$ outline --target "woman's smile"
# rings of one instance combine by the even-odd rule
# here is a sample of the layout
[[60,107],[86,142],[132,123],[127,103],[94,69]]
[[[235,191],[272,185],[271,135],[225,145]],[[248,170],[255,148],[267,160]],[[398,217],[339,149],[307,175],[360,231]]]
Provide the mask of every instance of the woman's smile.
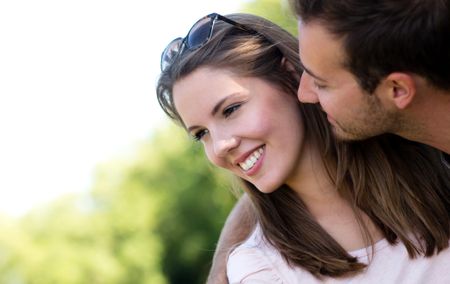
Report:
[[256,173],[261,166],[263,161],[264,155],[264,146],[262,146],[255,150],[249,155],[247,157],[243,162],[238,163],[239,167],[243,170],[246,175],[250,176],[256,174]]

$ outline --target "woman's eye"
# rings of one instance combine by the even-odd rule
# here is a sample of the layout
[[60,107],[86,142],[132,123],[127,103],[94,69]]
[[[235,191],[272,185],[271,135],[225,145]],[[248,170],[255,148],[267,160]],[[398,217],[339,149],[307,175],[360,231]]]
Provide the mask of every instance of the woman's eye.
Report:
[[193,139],[196,141],[200,141],[208,132],[208,130],[204,129],[198,131],[193,134]]
[[234,112],[238,109],[239,109],[241,105],[240,103],[238,104],[234,104],[227,107],[223,110],[223,113],[224,117],[228,117]]

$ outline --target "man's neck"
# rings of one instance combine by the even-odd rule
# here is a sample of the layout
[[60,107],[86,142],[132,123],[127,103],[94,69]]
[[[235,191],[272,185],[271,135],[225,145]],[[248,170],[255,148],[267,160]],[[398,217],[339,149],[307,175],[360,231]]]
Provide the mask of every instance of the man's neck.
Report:
[[450,155],[450,91],[446,92],[440,91],[423,98],[419,103],[414,115],[413,122],[418,125],[416,133],[409,133],[405,135],[405,138],[427,144],[444,152]]

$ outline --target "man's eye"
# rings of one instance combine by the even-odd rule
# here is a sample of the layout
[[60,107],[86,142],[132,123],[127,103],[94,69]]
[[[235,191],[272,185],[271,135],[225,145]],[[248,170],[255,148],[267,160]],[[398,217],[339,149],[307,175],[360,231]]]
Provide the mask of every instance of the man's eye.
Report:
[[234,112],[238,109],[239,109],[241,105],[239,102],[238,104],[234,104],[227,107],[223,110],[223,113],[224,117],[228,117]]
[[208,132],[208,130],[204,129],[198,131],[193,134],[193,139],[196,141],[200,141]]
[[326,85],[320,84],[316,82],[314,82],[314,86],[319,90],[325,89],[326,87]]

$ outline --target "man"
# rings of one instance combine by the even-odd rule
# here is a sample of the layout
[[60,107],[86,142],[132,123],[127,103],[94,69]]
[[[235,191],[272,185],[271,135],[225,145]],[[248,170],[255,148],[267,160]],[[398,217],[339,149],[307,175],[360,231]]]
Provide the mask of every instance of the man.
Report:
[[337,137],[350,140],[363,139],[384,133],[393,133],[409,139],[430,145],[448,154],[450,151],[450,0],[431,0],[427,1],[413,0],[395,1],[349,0],[333,1],[297,0],[292,3],[299,18],[299,38],[300,58],[305,70],[302,77],[298,93],[300,101],[308,103],[320,103],[334,129]]
[[[385,133],[393,133],[408,139],[430,145],[442,151],[442,161],[450,170],[450,0],[313,0],[290,0],[298,18],[300,57],[304,70],[298,92],[299,100],[306,103],[320,103],[337,137],[347,140],[359,140]],[[233,245],[244,239],[252,229],[248,200],[241,198],[228,219],[221,236],[209,277],[208,283],[227,283],[225,270],[227,253]],[[241,219],[247,220],[247,224],[243,226]]]

